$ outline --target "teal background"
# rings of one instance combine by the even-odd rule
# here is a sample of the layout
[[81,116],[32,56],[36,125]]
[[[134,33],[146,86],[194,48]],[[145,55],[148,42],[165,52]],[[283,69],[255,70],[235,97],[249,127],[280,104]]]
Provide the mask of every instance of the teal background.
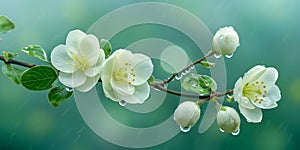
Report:
[[[240,46],[232,59],[226,59],[227,75],[227,88],[233,88],[235,81],[254,65],[260,64],[277,67],[279,74],[279,78],[277,82],[282,92],[282,98],[277,109],[263,110],[264,116],[263,121],[259,124],[249,124],[242,116],[241,133],[237,136],[220,132],[215,122],[204,135],[198,133],[198,124],[188,133],[181,133],[166,143],[145,149],[264,149],[280,150],[285,149],[297,149],[300,136],[300,119],[299,115],[300,97],[299,40],[300,30],[298,29],[300,22],[300,1],[294,0],[257,0],[245,1],[233,0],[229,1],[223,0],[207,0],[173,1],[154,1],[172,4],[184,8],[200,18],[213,33],[222,26],[233,25],[240,35]],[[73,98],[68,101],[58,108],[52,108],[47,101],[47,92],[35,92],[29,91],[20,86],[14,84],[2,74],[0,76],[0,149],[58,149],[75,150],[98,149],[130,149],[114,145],[100,138],[89,129],[80,116]],[[70,30],[77,29],[87,31],[90,26],[102,16],[113,10],[126,5],[146,1],[142,0],[54,0],[50,1],[30,0],[1,0],[0,14],[7,16],[16,24],[16,29],[9,33],[0,35],[2,39],[0,46],[1,51],[5,50],[19,53],[21,48],[30,44],[38,44],[43,46],[49,55],[55,46],[65,42],[66,35]],[[150,36],[169,40],[186,49],[189,56],[194,60],[202,55],[190,49],[196,49],[195,45],[189,44],[190,40],[176,30],[160,26],[142,25],[124,31],[117,37],[112,40],[114,48],[125,47],[132,42],[138,39]],[[116,103],[104,100],[104,104],[115,119],[125,124],[137,127],[145,127],[157,124],[172,114],[179,101],[178,97],[169,96],[160,109],[150,114],[143,115],[135,114],[125,110]],[[20,60],[41,64],[42,63],[25,55],[21,54]],[[166,73],[157,76],[167,77]],[[133,31],[144,31],[133,33]],[[227,104],[233,106],[236,104]]]

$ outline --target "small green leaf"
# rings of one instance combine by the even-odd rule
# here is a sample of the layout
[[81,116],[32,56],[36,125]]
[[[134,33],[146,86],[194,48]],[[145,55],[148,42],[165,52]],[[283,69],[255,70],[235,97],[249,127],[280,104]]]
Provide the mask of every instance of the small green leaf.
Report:
[[9,19],[4,16],[0,16],[0,33],[3,32],[7,32],[15,28],[15,26]]
[[57,75],[55,70],[51,67],[45,66],[37,66],[26,70],[26,71],[22,73],[21,78],[21,82],[24,87],[30,90],[38,91],[50,89],[55,80],[57,79],[58,75]]
[[149,79],[147,81],[149,85],[153,85],[155,82],[155,78],[152,74]]
[[65,102],[71,95],[72,97],[73,91],[69,91],[64,87],[60,86],[58,87],[52,88],[48,94],[48,99],[50,103],[53,107],[57,107],[61,105],[64,101]]
[[220,109],[220,111],[227,111],[226,109],[226,105],[225,108],[223,105]]
[[4,64],[1,69],[3,74],[11,80],[17,84],[20,84],[21,80],[21,75],[23,71],[17,68],[16,68],[9,64],[8,65]]
[[203,67],[208,68],[213,68],[215,65],[215,63],[213,63],[206,61],[201,61],[200,63]]
[[100,48],[104,50],[105,56],[107,59],[109,57],[112,51],[112,47],[109,41],[105,39],[101,39],[100,44]]
[[18,54],[16,53],[12,53],[5,51],[1,52],[3,53],[3,56],[5,60],[5,62],[8,62],[9,59],[13,59],[13,58],[18,56]]
[[37,45],[30,45],[28,46],[23,48],[22,51],[30,56],[32,56],[37,58],[43,61],[48,62],[50,61],[47,60],[47,56],[45,51],[41,46]]
[[217,85],[215,81],[209,76],[205,75],[200,75],[190,74],[190,76],[186,77],[182,83],[182,87],[186,90],[192,92],[202,95],[206,95],[211,94],[211,92],[216,90],[217,89]]

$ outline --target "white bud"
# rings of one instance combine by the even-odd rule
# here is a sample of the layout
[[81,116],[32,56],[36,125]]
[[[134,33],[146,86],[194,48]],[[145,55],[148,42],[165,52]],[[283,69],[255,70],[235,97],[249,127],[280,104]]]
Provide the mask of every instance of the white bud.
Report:
[[216,53],[216,54],[231,55],[235,52],[236,49],[239,45],[239,37],[237,33],[232,26],[230,26],[228,27],[220,28],[216,33],[213,38],[212,49],[212,51]]
[[217,114],[217,122],[221,130],[225,132],[229,132],[232,133],[238,131],[240,126],[240,118],[238,114],[235,109],[231,108],[232,107],[223,106],[219,111]]
[[190,127],[196,124],[196,123],[199,119],[200,115],[200,109],[198,105],[194,102],[190,101],[186,101],[182,103],[176,108],[176,109],[174,113],[174,119],[179,126],[184,127]]

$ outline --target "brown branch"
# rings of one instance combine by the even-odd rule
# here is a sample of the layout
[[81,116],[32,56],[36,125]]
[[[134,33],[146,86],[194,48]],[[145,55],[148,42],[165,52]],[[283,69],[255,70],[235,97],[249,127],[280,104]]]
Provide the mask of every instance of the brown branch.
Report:
[[9,61],[5,61],[4,56],[0,56],[0,60],[1,60],[6,64],[14,64],[25,67],[30,68],[35,67],[33,66],[37,66],[35,64],[31,64],[19,61],[12,59],[7,60]]
[[211,51],[209,51],[205,56],[199,59],[191,64],[190,64],[184,68],[180,71],[172,74],[172,76],[162,82],[162,84],[166,84],[170,82],[178,75],[189,69],[197,64],[202,62],[202,61],[211,56],[215,53]]

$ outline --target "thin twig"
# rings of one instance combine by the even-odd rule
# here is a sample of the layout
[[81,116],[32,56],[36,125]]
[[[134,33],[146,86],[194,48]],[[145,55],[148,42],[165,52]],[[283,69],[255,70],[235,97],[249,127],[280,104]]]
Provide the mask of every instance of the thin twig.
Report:
[[6,64],[14,64],[25,67],[30,68],[35,67],[33,66],[37,66],[35,64],[31,64],[19,61],[12,59],[10,59],[7,61],[6,62],[4,56],[0,56],[0,60],[1,60]]
[[184,68],[180,71],[172,74],[172,76],[162,82],[163,85],[168,83],[172,81],[178,74],[180,74],[185,71],[189,69],[199,63],[200,63],[207,58],[213,55],[215,53],[211,51],[209,51],[205,56],[197,60],[191,64],[190,64]]

